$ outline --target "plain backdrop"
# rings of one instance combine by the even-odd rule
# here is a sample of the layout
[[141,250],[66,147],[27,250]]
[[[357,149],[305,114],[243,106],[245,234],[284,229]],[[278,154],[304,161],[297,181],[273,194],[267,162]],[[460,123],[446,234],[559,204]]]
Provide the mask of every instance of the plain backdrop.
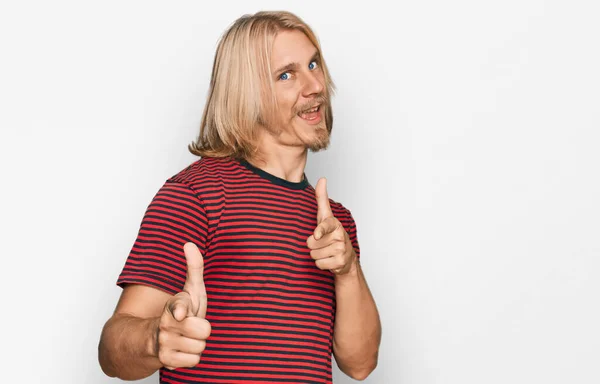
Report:
[[[333,100],[335,123],[331,147],[326,152],[310,155],[306,172],[311,182],[327,176],[330,197],[348,206],[357,221],[363,268],[380,311],[384,331],[378,366],[366,384],[600,383],[600,278],[600,7],[596,1],[507,0],[308,2],[272,1],[101,1],[1,2],[0,15],[1,238],[2,346],[2,383],[118,383],[102,374],[97,359],[97,345],[103,324],[111,314],[122,290],[114,284],[132,245],[147,205],[165,180],[196,159],[185,148],[197,135],[218,37],[239,16],[268,8],[294,11],[315,29],[338,90]],[[334,367],[335,384],[353,382]],[[142,383],[157,383],[156,374]]]

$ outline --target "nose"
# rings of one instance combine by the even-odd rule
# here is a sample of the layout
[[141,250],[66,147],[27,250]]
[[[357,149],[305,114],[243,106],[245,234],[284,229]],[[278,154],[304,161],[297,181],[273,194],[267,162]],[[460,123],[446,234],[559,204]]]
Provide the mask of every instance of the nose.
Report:
[[322,93],[324,86],[322,77],[318,76],[317,72],[309,71],[304,75],[303,94],[304,97],[309,97],[313,95]]

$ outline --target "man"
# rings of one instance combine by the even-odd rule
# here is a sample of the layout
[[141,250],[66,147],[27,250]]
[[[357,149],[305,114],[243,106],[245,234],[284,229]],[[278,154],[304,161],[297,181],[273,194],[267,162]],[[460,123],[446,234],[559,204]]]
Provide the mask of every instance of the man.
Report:
[[105,374],[128,380],[141,379],[160,369],[161,383],[331,383],[331,357],[333,353],[340,369],[354,379],[364,380],[376,366],[381,334],[380,317],[360,266],[356,226],[350,211],[328,197],[324,178],[313,189],[304,175],[308,149],[315,151],[327,148],[333,121],[330,100],[333,88],[317,39],[309,27],[295,15],[285,12],[261,12],[239,18],[223,35],[216,52],[210,88],[198,139],[189,149],[202,158],[166,181],[149,205],[141,224],[139,233],[117,283],[124,288],[115,312],[104,327],[99,346],[99,361]]

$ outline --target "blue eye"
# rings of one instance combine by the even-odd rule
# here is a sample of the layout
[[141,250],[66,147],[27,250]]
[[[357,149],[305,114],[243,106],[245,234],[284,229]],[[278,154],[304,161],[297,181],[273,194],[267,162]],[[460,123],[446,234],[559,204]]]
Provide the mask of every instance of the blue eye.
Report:
[[313,70],[314,69],[317,67],[317,63],[316,61],[312,61],[309,65],[309,69]]
[[290,78],[289,73],[290,72],[286,72],[282,74],[281,74],[279,78],[281,80],[288,80]]

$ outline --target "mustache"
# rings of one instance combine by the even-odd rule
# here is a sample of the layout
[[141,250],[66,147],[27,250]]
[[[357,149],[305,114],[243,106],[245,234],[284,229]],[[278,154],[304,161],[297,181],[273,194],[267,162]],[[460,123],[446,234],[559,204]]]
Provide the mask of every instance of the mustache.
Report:
[[296,108],[295,113],[296,114],[297,114],[308,109],[310,109],[315,106],[320,104],[323,108],[324,107],[329,105],[329,98],[328,96],[324,94],[320,94],[311,101],[305,103]]

